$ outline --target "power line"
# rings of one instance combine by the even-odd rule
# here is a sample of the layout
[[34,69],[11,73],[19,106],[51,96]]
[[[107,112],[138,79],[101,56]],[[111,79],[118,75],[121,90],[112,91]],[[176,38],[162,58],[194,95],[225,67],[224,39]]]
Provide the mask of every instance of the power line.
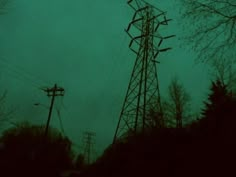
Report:
[[65,133],[62,121],[60,111],[60,109],[56,108],[57,113],[59,121],[61,131],[64,136],[65,134]]
[[14,63],[10,62],[7,60],[3,58],[2,57],[0,61],[3,62],[9,66],[21,72],[22,73],[23,73],[29,77],[33,77],[33,79],[40,80],[44,83],[50,84],[52,83],[48,81],[50,80],[45,80],[47,79],[40,77],[42,76],[36,75],[37,74],[31,72],[23,67]]
[[4,70],[9,74],[16,79],[24,82],[34,86],[35,87],[39,88],[39,86],[43,84],[46,85],[46,83],[50,83],[49,82],[43,79],[40,79],[40,77],[36,77],[35,74],[31,73],[30,72],[23,69],[24,68],[19,69],[20,67],[15,65],[15,66],[11,63],[10,63],[3,59],[0,59],[0,65],[2,65]]
[[64,136],[66,135],[62,120],[61,115],[61,108],[63,105],[62,98],[64,97],[60,97],[60,105],[58,106],[57,104],[56,108],[59,121],[61,131]]
[[16,72],[12,71],[13,72],[8,72],[11,70],[7,70],[7,71],[9,75],[7,75],[13,78],[26,84],[38,89],[39,88],[39,84],[36,83],[31,80],[27,79],[24,77],[23,77]]

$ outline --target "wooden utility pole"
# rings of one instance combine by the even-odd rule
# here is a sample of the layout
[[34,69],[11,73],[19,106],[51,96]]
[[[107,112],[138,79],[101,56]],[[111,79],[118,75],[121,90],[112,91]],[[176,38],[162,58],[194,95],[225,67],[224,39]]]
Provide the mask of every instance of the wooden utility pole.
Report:
[[43,89],[46,93],[47,91],[47,96],[50,97],[50,96],[52,97],[51,102],[51,103],[48,116],[46,127],[45,132],[45,136],[47,136],[48,132],[48,130],[49,126],[52,113],[54,103],[56,95],[57,96],[64,96],[64,89],[59,87],[58,88],[56,83],[53,88],[49,88]]

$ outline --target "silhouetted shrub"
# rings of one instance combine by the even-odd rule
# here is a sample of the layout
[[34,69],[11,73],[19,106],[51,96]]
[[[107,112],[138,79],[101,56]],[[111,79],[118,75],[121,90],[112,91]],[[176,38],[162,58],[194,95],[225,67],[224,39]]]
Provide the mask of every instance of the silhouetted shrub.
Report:
[[71,149],[71,143],[69,139],[63,136],[55,129],[49,129],[49,132],[47,136],[44,135],[44,126],[31,125],[27,123],[22,123],[24,124],[20,124],[16,127],[6,130],[1,138],[1,143],[3,144],[3,148],[0,151],[0,175],[5,176],[51,176],[58,176],[60,172],[64,170],[72,167],[72,161],[73,155]]

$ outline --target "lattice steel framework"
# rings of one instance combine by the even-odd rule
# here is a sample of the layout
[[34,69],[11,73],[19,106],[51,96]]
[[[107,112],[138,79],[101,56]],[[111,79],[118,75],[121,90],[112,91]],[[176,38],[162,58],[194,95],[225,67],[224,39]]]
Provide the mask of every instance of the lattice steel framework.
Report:
[[91,155],[94,153],[94,148],[93,150],[94,146],[95,142],[94,143],[95,139],[96,133],[90,131],[86,131],[85,133],[84,131],[83,140],[84,152],[83,156],[84,154],[84,159],[86,164],[90,165],[92,160],[95,160],[92,158],[95,158]]
[[128,88],[114,136],[113,143],[118,139],[131,134],[135,134],[140,131],[144,131],[147,127],[154,126],[162,126],[163,123],[159,89],[156,64],[159,63],[156,59],[159,53],[168,50],[172,48],[159,48],[165,39],[175,36],[173,35],[164,37],[159,34],[158,30],[163,25],[167,25],[170,19],[166,19],[165,12],[143,1],[135,0],[129,0],[128,3],[135,11],[133,17],[126,30],[127,34],[131,37],[129,47],[136,55],[136,59],[131,76]]

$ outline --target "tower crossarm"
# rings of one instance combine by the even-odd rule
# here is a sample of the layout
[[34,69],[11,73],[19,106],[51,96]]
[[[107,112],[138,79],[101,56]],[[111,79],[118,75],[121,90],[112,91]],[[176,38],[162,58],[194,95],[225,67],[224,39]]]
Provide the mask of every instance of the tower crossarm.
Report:
[[129,31],[132,25],[134,26],[139,30],[140,30],[142,29],[137,27],[139,26],[135,25],[138,21],[139,22],[143,20],[143,17],[141,17],[137,19],[132,19],[134,20],[130,22],[126,31]]
[[[135,10],[140,8],[141,4],[140,4],[139,0],[128,0],[127,2],[130,7]],[[135,8],[135,6],[136,6],[136,7]]]
[[[125,30],[131,39],[129,46],[129,47],[132,51],[138,55],[139,53],[139,45],[145,45],[141,42],[146,40],[145,39],[152,37],[151,38],[159,39],[159,41],[158,45],[153,45],[155,59],[159,53],[160,52],[167,51],[167,48],[163,49],[159,49],[160,46],[164,39],[168,39],[169,38],[174,37],[174,35],[163,37],[157,32],[159,27],[162,25],[167,25],[170,20],[171,22],[171,19],[166,19],[166,13],[163,11],[153,12],[156,11],[154,7],[147,3],[145,3],[145,6],[139,9],[135,10],[132,20],[129,24],[126,30]],[[133,25],[138,31],[138,32],[142,34],[137,35],[137,31],[133,37],[131,29]],[[148,24],[151,25],[152,23],[153,27],[148,27],[149,31],[144,31],[146,27],[144,27]],[[136,48],[132,46],[135,41]],[[129,4],[133,1],[128,1]],[[168,50],[170,49],[169,47]]]

